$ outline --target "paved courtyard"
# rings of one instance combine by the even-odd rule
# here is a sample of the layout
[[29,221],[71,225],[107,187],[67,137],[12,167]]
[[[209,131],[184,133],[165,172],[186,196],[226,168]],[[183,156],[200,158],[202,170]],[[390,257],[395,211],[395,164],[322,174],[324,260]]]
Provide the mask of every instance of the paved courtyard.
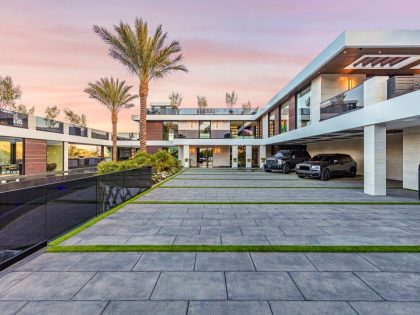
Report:
[[[420,307],[420,254],[396,253],[200,253],[192,252],[170,253],[38,253],[0,273],[0,314],[11,314],[203,314],[418,314]],[[132,203],[86,230],[67,240],[63,245],[120,244],[231,244],[420,244],[420,205],[336,205],[306,204],[302,205],[264,204],[138,204]],[[359,187],[361,179],[343,179],[326,182],[296,180],[293,174],[289,175],[225,170],[197,170],[190,170],[167,182],[164,186],[185,188],[157,188],[139,200],[157,200],[186,201],[185,196],[195,196],[195,201],[221,201],[232,200],[249,201],[271,195],[274,201],[294,201],[298,195],[309,195],[309,201],[324,200],[338,201],[358,195],[369,202],[378,198],[361,195],[361,188],[302,188],[306,185],[321,187]],[[380,198],[384,201],[416,201],[414,194],[398,188],[398,183],[389,183],[397,187],[389,189],[397,194]],[[222,186],[221,182],[228,182],[228,188],[214,192],[213,186]],[[293,182],[300,182],[293,188],[263,188],[268,187],[291,186]],[[241,195],[242,199],[229,199],[235,195]],[[243,188],[247,185],[261,188]]]

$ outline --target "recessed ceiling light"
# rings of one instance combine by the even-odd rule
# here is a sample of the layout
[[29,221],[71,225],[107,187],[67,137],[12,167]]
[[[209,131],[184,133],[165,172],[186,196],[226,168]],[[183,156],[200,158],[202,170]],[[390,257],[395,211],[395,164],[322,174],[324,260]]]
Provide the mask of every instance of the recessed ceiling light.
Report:
[[377,52],[380,54],[383,52],[380,50]]
[[345,50],[342,52],[345,54],[348,52]]

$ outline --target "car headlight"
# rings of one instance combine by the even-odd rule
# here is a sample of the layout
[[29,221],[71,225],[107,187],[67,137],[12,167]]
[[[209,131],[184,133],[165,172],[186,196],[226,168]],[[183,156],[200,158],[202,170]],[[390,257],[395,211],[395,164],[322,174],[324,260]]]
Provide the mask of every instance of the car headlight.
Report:
[[277,161],[278,165],[279,165],[283,164],[283,160],[279,160]]
[[300,168],[300,164],[296,164],[295,169],[299,169]]
[[320,170],[320,166],[318,165],[313,165],[312,167],[311,165],[311,170]]

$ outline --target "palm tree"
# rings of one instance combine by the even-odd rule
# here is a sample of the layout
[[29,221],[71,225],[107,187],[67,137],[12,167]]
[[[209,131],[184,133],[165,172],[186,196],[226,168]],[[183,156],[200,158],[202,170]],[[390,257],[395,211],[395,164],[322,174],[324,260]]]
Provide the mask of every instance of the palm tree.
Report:
[[113,153],[113,160],[117,161],[117,132],[118,114],[120,110],[130,108],[135,105],[130,102],[139,96],[135,95],[131,95],[130,90],[133,86],[127,86],[124,81],[114,80],[111,76],[111,79],[106,78],[102,78],[94,83],[88,83],[88,87],[83,91],[90,95],[89,97],[97,100],[108,108],[111,113],[112,129]]
[[187,68],[182,63],[183,57],[181,53],[182,49],[178,41],[172,41],[167,45],[167,33],[163,33],[162,25],[159,25],[152,36],[149,35],[148,26],[142,19],[136,18],[134,25],[134,29],[128,24],[122,22],[114,27],[115,34],[102,27],[95,25],[93,29],[109,46],[109,55],[123,64],[132,74],[137,76],[139,80],[140,110],[139,128],[140,148],[141,151],[146,151],[146,129],[147,99],[149,91],[149,82],[153,79],[159,79],[164,77],[175,71],[182,71],[187,72]]

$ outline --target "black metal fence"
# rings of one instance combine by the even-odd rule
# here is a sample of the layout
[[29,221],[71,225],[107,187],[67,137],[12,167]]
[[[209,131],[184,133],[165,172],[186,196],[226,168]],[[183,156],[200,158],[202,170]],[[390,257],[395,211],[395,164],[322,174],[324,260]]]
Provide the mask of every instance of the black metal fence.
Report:
[[27,249],[52,239],[92,218],[105,212],[151,187],[152,168],[142,168],[101,175],[93,175],[82,178],[57,182],[18,189],[15,182],[11,191],[0,192],[0,265],[2,257],[10,258],[10,252],[12,256],[21,253]]

